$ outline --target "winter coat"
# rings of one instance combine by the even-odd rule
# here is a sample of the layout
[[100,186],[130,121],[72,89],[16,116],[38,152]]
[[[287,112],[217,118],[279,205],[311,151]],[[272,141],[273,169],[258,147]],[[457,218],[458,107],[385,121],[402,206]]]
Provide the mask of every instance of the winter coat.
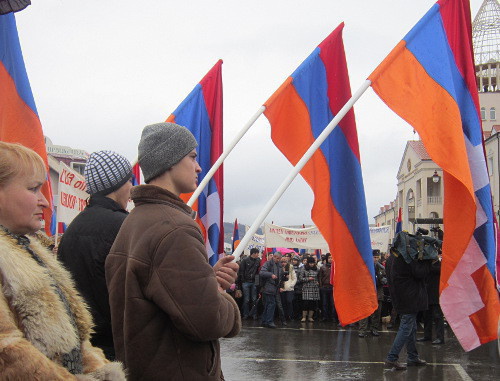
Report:
[[333,287],[330,281],[331,269],[331,264],[326,263],[328,264],[326,264],[320,268],[319,273],[318,280],[319,278],[319,287],[322,288],[328,289],[332,289]]
[[[280,263],[275,263],[273,258],[264,264],[260,270],[260,278],[262,283],[263,281],[263,286],[261,286],[261,292],[264,294],[275,295],[279,292],[280,283],[283,277],[284,272]],[[276,277],[274,280],[271,275],[275,275]]]
[[241,262],[239,270],[239,283],[255,282],[255,276],[258,272],[260,263],[260,258],[253,258],[249,256],[244,258]]
[[219,338],[235,336],[240,331],[241,321],[237,304],[229,294],[219,292],[215,272],[208,262],[204,241],[200,230],[193,218],[192,210],[179,197],[160,187],[152,185],[140,185],[132,189],[131,197],[136,205],[123,224],[106,261],[106,276],[109,293],[114,340],[117,358],[124,362],[130,380],[218,380],[222,379]]
[[[318,271],[316,267],[312,268],[308,266],[304,266],[300,274],[303,286],[302,289],[302,300],[320,300],[319,288],[318,277]],[[312,280],[308,279],[310,278],[315,278]]]
[[297,266],[293,266],[294,270],[295,270],[296,276],[297,279],[295,284],[294,289],[295,294],[302,294],[302,284],[301,275],[300,275],[303,270],[303,267]]
[[294,287],[297,281],[297,278],[293,265],[289,264],[287,270],[289,274],[288,275],[288,280],[283,281],[283,288],[285,292],[290,291],[294,291]]
[[114,353],[111,323],[111,319],[105,275],[105,261],[118,232],[128,213],[124,210],[112,199],[101,195],[92,195],[89,204],[71,223],[63,236],[58,249],[58,258],[71,273],[78,289],[86,301],[90,308],[95,325],[95,334],[91,337],[91,342],[104,350],[110,357],[114,358]]
[[[33,253],[20,244],[17,238],[0,229],[0,284],[2,291],[0,295],[0,379],[5,380],[126,380],[121,364],[106,360],[101,350],[92,346],[89,341],[92,330],[91,316],[83,300],[76,290],[69,274],[46,248],[33,237],[21,239]],[[62,355],[79,348],[82,356],[83,374],[72,375],[63,365]]]
[[428,304],[439,305],[439,287],[440,279],[441,265],[441,261],[437,260],[431,264],[430,272],[426,280],[426,284],[428,299]]
[[407,264],[401,254],[400,256],[392,252],[386,263],[386,272],[389,285],[389,289],[393,306],[399,314],[414,314],[428,309],[428,301],[425,283],[425,278],[429,275],[431,262],[430,260],[413,260]]
[[381,302],[384,298],[384,294],[383,287],[386,283],[387,285],[387,280],[385,268],[381,263],[377,262],[376,264],[375,262],[375,269],[374,267],[376,281],[377,299]]

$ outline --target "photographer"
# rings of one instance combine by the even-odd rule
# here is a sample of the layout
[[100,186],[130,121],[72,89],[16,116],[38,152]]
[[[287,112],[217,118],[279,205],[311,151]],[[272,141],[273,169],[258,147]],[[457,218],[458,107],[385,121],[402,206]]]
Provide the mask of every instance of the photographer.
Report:
[[[432,261],[437,255],[436,245],[440,245],[440,241],[423,235],[428,231],[419,228],[416,235],[411,235],[405,232],[400,232],[394,241],[390,256],[387,261],[386,270],[390,293],[394,307],[401,317],[401,322],[396,337],[388,354],[385,364],[387,368],[394,368],[398,370],[404,370],[408,366],[422,366],[428,364],[420,358],[416,347],[417,313],[428,308],[428,301],[425,280],[429,274]],[[398,361],[400,352],[405,345],[407,352],[407,365],[402,364]],[[436,254],[433,258],[433,249]]]

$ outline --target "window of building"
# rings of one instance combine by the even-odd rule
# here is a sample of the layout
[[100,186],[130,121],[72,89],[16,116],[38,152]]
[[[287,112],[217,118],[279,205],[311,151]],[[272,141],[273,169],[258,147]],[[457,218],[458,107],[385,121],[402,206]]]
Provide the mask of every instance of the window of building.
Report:
[[75,170],[77,172],[83,176],[84,174],[85,163],[81,163],[73,162],[71,164],[71,168]]
[[482,120],[486,120],[486,111],[485,107],[481,107],[481,111],[480,109],[481,114],[481,118]]
[[488,173],[490,177],[493,176],[493,166],[494,160],[493,162],[493,157],[489,156],[491,157],[488,157],[488,166],[487,164],[488,169]]
[[492,120],[496,120],[496,111],[495,107],[491,107],[493,108],[490,108],[490,119]]

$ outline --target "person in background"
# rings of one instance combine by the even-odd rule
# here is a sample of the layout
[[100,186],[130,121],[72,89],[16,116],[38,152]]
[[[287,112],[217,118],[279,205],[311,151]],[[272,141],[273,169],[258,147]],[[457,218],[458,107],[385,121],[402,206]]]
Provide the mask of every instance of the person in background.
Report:
[[322,302],[322,316],[321,321],[335,321],[337,320],[335,316],[336,314],[333,297],[333,286],[331,283],[332,257],[330,253],[325,254],[325,264],[321,268],[319,272],[319,280],[320,294]]
[[383,286],[387,283],[387,279],[384,266],[380,264],[380,250],[376,249],[372,252],[373,256],[376,286],[377,292],[378,306],[376,310],[368,317],[359,321],[359,330],[358,337],[362,338],[368,336],[368,331],[374,336],[380,336],[381,310],[384,297],[383,290]]
[[259,249],[253,247],[250,251],[250,256],[243,259],[240,264],[238,281],[240,282],[243,295],[242,318],[247,319],[251,317],[255,320],[257,317],[257,313],[256,309],[253,309],[253,315],[250,316],[250,311],[257,301],[257,287],[255,283],[255,276],[257,275],[260,263],[259,253]]
[[90,339],[93,327],[92,318],[83,299],[78,293],[69,274],[46,247],[42,245],[34,235],[42,227],[43,211],[49,204],[41,191],[42,185],[46,182],[47,176],[45,165],[41,157],[32,150],[17,144],[0,142],[0,275],[0,379],[5,380],[103,380],[113,381],[126,380],[120,363],[107,361],[101,349],[91,346]]
[[439,289],[441,266],[441,254],[438,259],[432,262],[430,273],[426,281],[428,300],[428,309],[424,313],[424,337],[416,339],[418,342],[431,341],[432,339],[432,328],[434,322],[435,328],[436,338],[431,344],[438,345],[444,344],[444,317],[439,302]]
[[92,344],[102,349],[108,359],[113,360],[115,355],[111,323],[111,317],[105,275],[105,261],[122,224],[128,214],[126,209],[130,196],[132,172],[132,167],[129,161],[123,156],[111,151],[98,151],[91,154],[84,169],[84,174],[87,188],[90,198],[86,207],[69,225],[59,245],[58,258],[72,274],[78,289],[89,305],[96,327],[91,339]]
[[[387,356],[385,364],[386,368],[393,368],[397,370],[404,370],[408,366],[424,366],[428,363],[420,358],[416,347],[417,313],[427,309],[428,304],[425,280],[430,271],[430,260],[411,260],[408,264],[402,254],[391,248],[391,254],[387,261],[386,268],[386,272],[392,301],[395,309],[401,316],[400,326],[391,348]],[[405,365],[399,362],[399,354],[404,346],[406,346],[407,356],[407,364]]]
[[292,265],[297,279],[294,288],[293,311],[293,319],[300,319],[300,315],[302,310],[302,283],[300,273],[302,269],[299,255],[295,255],[292,259]]
[[300,274],[303,286],[302,289],[302,307],[303,309],[301,322],[305,322],[307,320],[310,322],[314,322],[313,316],[318,306],[318,301],[320,300],[318,276],[318,269],[316,265],[316,260],[313,256],[307,257],[307,262]]
[[261,288],[262,297],[263,297],[264,310],[262,316],[262,326],[268,328],[276,328],[274,321],[274,316],[276,304],[276,297],[279,292],[280,282],[283,276],[283,270],[280,263],[281,259],[281,252],[274,252],[272,259],[268,260],[262,267],[259,274],[263,284]]
[[283,283],[281,295],[281,299],[284,311],[285,319],[289,320],[293,320],[293,302],[295,294],[294,289],[297,279],[294,267],[288,257],[284,257],[281,261],[284,273],[287,278]]
[[238,307],[234,300],[226,291],[235,281],[238,269],[233,256],[226,256],[218,260],[214,267],[210,266],[204,240],[191,208],[180,198],[180,194],[193,192],[197,188],[198,175],[202,171],[197,161],[197,141],[188,129],[173,123],[159,123],[143,128],[138,150],[138,161],[144,176],[145,185],[135,186],[130,194],[135,206],[124,222],[106,259],[106,277],[109,293],[113,334],[117,358],[125,363],[130,380],[161,380],[166,378],[174,380],[223,380],[221,365],[219,338],[236,336],[242,326]]

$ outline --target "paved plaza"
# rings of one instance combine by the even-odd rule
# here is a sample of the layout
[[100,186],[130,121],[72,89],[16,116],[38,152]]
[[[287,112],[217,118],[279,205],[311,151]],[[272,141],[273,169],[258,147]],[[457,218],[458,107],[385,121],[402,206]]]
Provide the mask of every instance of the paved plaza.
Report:
[[[430,381],[437,380],[455,381],[486,380],[500,380],[500,364],[497,343],[492,342],[468,353],[464,352],[457,340],[448,327],[445,334],[446,344],[438,346],[428,343],[416,343],[420,356],[430,364],[424,367],[410,367],[403,372],[384,368],[384,361],[397,331],[383,329],[379,337],[358,338],[357,328],[338,328],[331,323],[310,323],[290,322],[287,327],[280,327],[276,329],[260,328],[260,321],[243,321],[243,328],[239,336],[235,338],[221,340],[222,367],[227,381],[300,380],[314,381],[325,380],[418,380]],[[400,360],[405,361],[407,354],[403,351]],[[418,332],[417,337],[423,336]]]

